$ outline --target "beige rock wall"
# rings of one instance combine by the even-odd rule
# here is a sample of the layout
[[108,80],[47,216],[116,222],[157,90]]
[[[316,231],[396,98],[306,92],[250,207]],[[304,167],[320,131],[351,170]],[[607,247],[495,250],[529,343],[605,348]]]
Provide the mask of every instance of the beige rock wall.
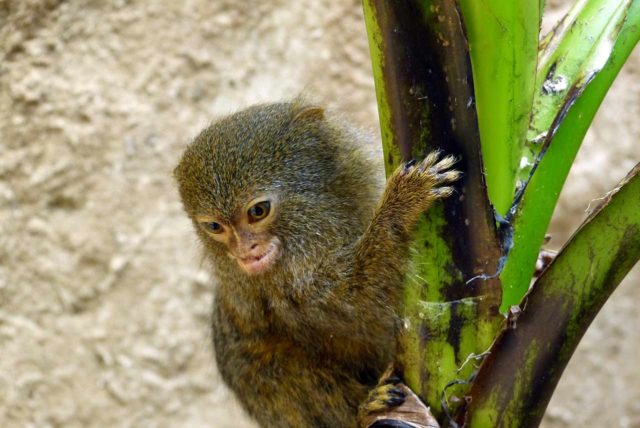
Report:
[[[0,0],[0,427],[128,427],[252,427],[220,382],[211,356],[208,319],[213,287],[187,220],[182,215],[170,174],[184,145],[213,118],[258,101],[276,100],[305,91],[375,132],[377,117],[365,31],[359,1],[227,0],[151,1],[133,0]],[[640,426],[640,370],[634,360],[640,351],[640,316],[635,306],[640,294],[637,268],[603,311],[582,344],[552,402],[544,426]],[[558,244],[581,219],[590,200],[602,195],[640,159],[637,143],[640,134],[640,56],[636,52],[602,109],[573,170],[551,229]]]

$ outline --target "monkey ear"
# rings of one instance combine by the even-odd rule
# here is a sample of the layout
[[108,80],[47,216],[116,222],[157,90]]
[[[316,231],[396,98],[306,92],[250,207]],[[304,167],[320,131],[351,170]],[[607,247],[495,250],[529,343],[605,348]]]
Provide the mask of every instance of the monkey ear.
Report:
[[291,122],[308,121],[322,121],[324,118],[325,109],[319,106],[310,105],[306,106],[302,106],[295,114]]

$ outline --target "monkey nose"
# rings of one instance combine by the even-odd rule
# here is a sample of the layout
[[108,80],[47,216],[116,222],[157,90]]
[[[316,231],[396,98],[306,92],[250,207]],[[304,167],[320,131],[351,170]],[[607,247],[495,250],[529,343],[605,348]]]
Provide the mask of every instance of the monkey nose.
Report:
[[244,252],[243,250],[240,258],[245,259],[253,258],[257,256],[261,255],[261,249],[259,243],[250,243],[244,247]]

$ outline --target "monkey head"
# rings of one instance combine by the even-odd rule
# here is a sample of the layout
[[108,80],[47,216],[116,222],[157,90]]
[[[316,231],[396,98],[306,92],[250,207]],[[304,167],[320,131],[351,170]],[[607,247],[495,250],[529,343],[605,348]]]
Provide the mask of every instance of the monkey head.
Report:
[[267,275],[274,270],[280,271],[321,262],[322,255],[350,244],[361,233],[374,208],[375,196],[371,165],[364,164],[349,133],[354,131],[342,129],[339,121],[326,119],[324,109],[296,100],[289,102],[254,106],[222,119],[202,131],[187,148],[174,172],[185,210],[193,222],[199,237],[217,265],[232,264],[244,274],[251,276]]

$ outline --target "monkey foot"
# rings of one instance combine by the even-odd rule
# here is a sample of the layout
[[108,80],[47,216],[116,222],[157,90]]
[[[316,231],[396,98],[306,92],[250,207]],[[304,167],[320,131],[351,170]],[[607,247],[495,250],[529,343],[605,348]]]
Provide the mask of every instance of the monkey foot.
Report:
[[439,424],[431,414],[430,410],[420,400],[394,373],[391,366],[383,375],[378,384],[370,393],[366,401],[360,406],[359,413],[360,427],[365,428],[440,428]]
[[378,385],[370,392],[367,399],[360,409],[364,413],[373,413],[378,412],[401,405],[405,399],[405,392],[393,383]]

